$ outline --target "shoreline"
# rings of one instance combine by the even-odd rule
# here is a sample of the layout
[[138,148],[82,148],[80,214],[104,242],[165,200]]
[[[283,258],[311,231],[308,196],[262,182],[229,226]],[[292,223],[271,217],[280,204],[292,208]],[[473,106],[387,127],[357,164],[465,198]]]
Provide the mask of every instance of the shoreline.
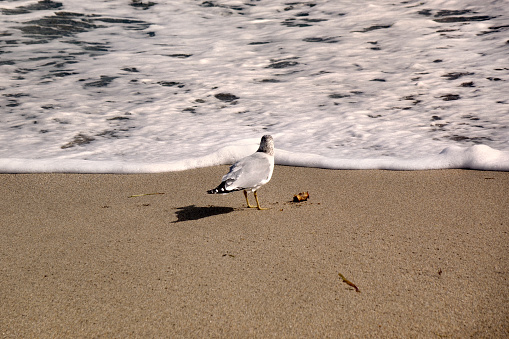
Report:
[[[266,210],[246,209],[242,192],[221,196],[206,194],[206,190],[217,185],[229,166],[217,166],[179,172],[148,174],[1,174],[0,226],[1,310],[0,330],[3,337],[159,337],[163,336],[186,337],[466,337],[470,336],[503,337],[509,334],[509,172],[462,170],[400,171],[366,170],[337,170],[276,166],[272,180],[259,190],[260,203]],[[309,201],[292,203],[292,195],[309,190]],[[340,274],[357,287],[360,293],[341,279]]]

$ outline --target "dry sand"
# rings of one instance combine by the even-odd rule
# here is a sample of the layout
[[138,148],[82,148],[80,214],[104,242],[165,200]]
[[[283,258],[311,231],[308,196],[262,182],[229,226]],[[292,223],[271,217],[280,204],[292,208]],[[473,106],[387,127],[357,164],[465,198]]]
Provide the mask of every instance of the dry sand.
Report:
[[[491,337],[509,337],[509,173],[456,170],[403,172],[389,171],[340,171],[276,166],[272,181],[259,191],[260,203],[269,210],[246,209],[243,195],[239,192],[225,196],[207,195],[205,191],[217,185],[227,165],[181,172],[140,175],[105,175],[59,174],[0,175],[0,338],[129,337],[231,337],[240,338],[295,337],[364,338],[368,337],[439,338]],[[310,200],[291,204],[292,195],[309,190]],[[338,272],[355,284],[360,293],[340,279]],[[165,193],[133,197],[128,196],[146,193]]]

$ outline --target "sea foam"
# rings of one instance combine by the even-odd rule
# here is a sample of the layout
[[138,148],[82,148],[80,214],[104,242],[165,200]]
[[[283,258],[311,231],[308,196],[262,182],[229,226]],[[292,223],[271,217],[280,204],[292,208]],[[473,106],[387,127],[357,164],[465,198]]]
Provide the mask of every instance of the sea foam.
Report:
[[[465,169],[503,171],[509,171],[509,152],[500,151],[484,145],[477,145],[469,147],[450,146],[435,155],[408,159],[393,157],[366,159],[338,159],[312,154],[297,153],[276,149],[275,156],[275,164],[280,165],[321,168],[340,170],[382,169],[387,170],[423,170],[446,169]],[[209,155],[177,161],[150,163],[143,163],[112,161],[98,161],[67,159],[0,159],[0,173],[114,173],[119,174],[152,173],[179,171],[210,166],[230,164],[248,155],[256,150],[257,145],[251,142],[236,146],[227,146]]]
[[46,1],[2,1],[0,6],[3,43],[0,48],[0,171],[17,173],[30,172],[142,173],[172,171],[229,163],[255,150],[261,135],[272,134],[277,150],[277,164],[333,168],[433,169],[446,168],[507,169],[506,156],[494,150],[509,152],[509,69],[507,65],[507,21],[509,9],[502,1],[381,1],[362,2],[329,0],[315,1],[260,0],[174,1]]

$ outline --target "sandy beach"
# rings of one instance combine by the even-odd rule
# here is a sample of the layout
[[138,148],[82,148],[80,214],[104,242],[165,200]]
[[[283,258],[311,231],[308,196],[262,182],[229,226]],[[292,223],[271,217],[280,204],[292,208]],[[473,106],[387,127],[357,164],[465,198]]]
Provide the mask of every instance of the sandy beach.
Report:
[[[126,338],[130,337],[157,338],[327,338],[461,338],[472,337],[501,338],[509,336],[509,172],[490,172],[463,170],[414,171],[346,171],[276,166],[272,181],[259,190],[260,204],[269,210],[246,209],[242,192],[222,196],[206,195],[206,190],[216,186],[228,167],[220,166],[180,172],[139,175],[31,174],[0,174],[0,338]],[[292,203],[294,194],[309,190],[309,201]],[[359,291],[342,279],[340,275],[357,287]]]

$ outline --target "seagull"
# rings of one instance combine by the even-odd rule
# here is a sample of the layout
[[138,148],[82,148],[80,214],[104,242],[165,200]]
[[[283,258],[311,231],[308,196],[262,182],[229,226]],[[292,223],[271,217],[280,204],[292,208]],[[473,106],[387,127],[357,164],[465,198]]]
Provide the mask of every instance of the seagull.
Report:
[[[232,165],[227,174],[223,176],[222,181],[216,188],[207,191],[208,194],[223,194],[243,190],[248,208],[258,208],[258,210],[263,210],[267,208],[261,208],[258,200],[257,191],[261,186],[269,182],[273,173],[274,165],[274,143],[271,135],[264,135],[261,139],[260,145],[257,152],[240,160]],[[257,205],[253,206],[250,205],[247,192],[249,190],[253,192]]]

